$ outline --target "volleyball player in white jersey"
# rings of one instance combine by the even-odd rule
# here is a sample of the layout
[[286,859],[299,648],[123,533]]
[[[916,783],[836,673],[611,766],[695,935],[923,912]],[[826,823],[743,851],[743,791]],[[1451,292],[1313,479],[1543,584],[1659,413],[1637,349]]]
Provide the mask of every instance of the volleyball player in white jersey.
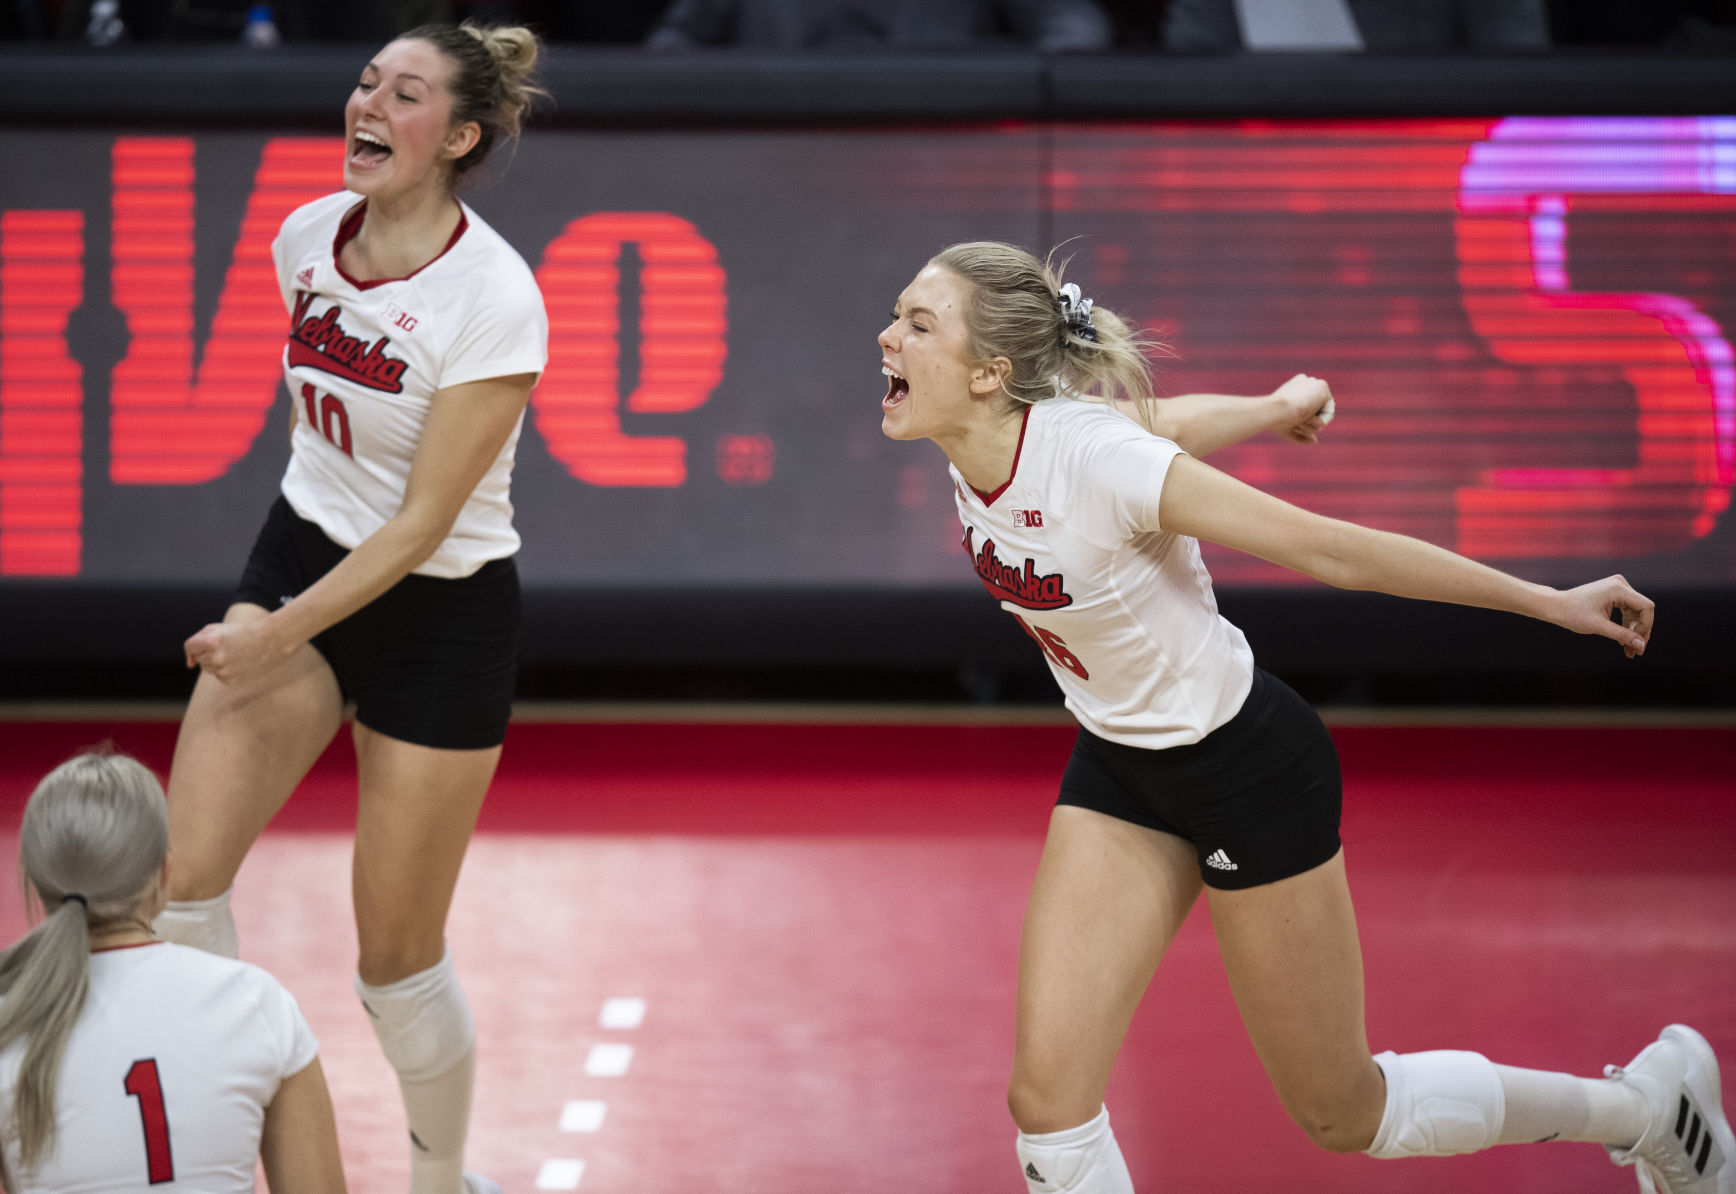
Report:
[[288,991],[259,967],[157,940],[149,923],[165,899],[169,826],[162,789],[146,767],[125,756],[88,752],[63,763],[41,781],[27,804],[20,828],[20,870],[47,916],[0,958],[0,1174],[11,1194],[97,1194],[148,1189],[223,1194],[251,1193],[260,1161],[273,1190],[342,1194],[345,1188],[333,1114],[313,1037]]
[[1020,957],[1015,1061],[1009,1089],[1020,1166],[1032,1194],[1126,1194],[1133,1189],[1101,1100],[1133,1011],[1182,921],[1204,889],[1230,984],[1254,1046],[1290,1115],[1323,1148],[1389,1158],[1469,1152],[1502,1143],[1556,1139],[1601,1143],[1659,1194],[1734,1194],[1736,1161],[1712,1049],[1694,1029],[1672,1024],[1627,1066],[1597,1080],[1495,1065],[1475,1052],[1370,1053],[1364,1026],[1361,958],[1339,839],[1340,774],[1331,738],[1305,702],[1255,665],[1241,632],[1219,616],[1196,540],[1217,541],[1341,587],[1507,610],[1616,640],[1631,657],[1645,651],[1653,604],[1617,576],[1563,592],[1527,583],[1423,542],[1309,514],[1227,477],[1102,404],[1068,398],[1092,390],[1143,400],[1152,390],[1141,338],[1019,249],[981,242],[944,250],[906,288],[879,340],[889,381],[882,428],[892,439],[933,439],[950,457],[967,547],[981,581],[1040,645],[1081,727],[1027,908]]
[[494,1183],[462,1171],[474,1066],[474,1023],[444,944],[445,920],[466,847],[501,751],[515,676],[519,597],[508,485],[525,405],[546,359],[547,320],[533,275],[519,255],[452,192],[498,140],[515,135],[530,97],[537,42],[527,30],[466,26],[423,26],[386,45],[364,68],[346,107],[345,191],[303,206],[286,219],[272,249],[290,324],[283,362],[294,415],[291,462],[225,618],[186,641],[187,662],[202,671],[183,721],[168,788],[176,869],[159,932],[228,955],[237,952],[228,892],[245,853],[337,731],[347,702],[354,702],[359,789],[352,881],[359,946],[357,991],[400,1085],[409,1124],[412,1194],[491,1190]]

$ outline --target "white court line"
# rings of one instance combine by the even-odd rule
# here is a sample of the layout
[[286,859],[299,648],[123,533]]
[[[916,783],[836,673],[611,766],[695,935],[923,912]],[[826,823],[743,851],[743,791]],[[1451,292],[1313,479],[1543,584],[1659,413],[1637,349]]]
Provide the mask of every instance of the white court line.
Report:
[[633,1048],[630,1044],[595,1044],[588,1053],[585,1063],[585,1072],[592,1076],[621,1076],[628,1072],[633,1054]]
[[559,1122],[559,1129],[566,1133],[595,1132],[601,1129],[606,1115],[606,1103],[599,1100],[572,1100],[565,1103]]
[[603,1003],[599,1019],[600,1026],[606,1029],[634,1029],[640,1027],[643,1022],[646,1010],[646,1000],[638,997],[611,997]]
[[584,1161],[579,1159],[548,1159],[543,1162],[535,1182],[536,1188],[540,1190],[572,1190],[577,1188],[582,1177],[585,1165]]

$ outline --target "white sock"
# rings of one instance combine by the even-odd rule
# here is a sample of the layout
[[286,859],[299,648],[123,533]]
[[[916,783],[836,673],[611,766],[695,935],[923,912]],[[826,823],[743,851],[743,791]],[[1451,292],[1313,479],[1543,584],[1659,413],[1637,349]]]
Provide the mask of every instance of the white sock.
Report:
[[1388,1052],[1375,1057],[1386,1078],[1387,1098],[1381,1126],[1368,1152],[1377,1157],[1444,1155],[1474,1151],[1494,1145],[1562,1139],[1629,1148],[1641,1138],[1651,1119],[1643,1094],[1627,1084],[1605,1079],[1585,1079],[1566,1074],[1495,1065],[1479,1054],[1453,1050],[1399,1055]]
[[1104,1107],[1095,1118],[1080,1126],[1058,1132],[1039,1134],[1018,1133],[1016,1148],[1030,1194],[1134,1194],[1134,1188],[1124,1160],[1110,1128],[1107,1111]]
[[1651,1112],[1638,1088],[1610,1079],[1588,1079],[1567,1074],[1495,1065],[1505,1095],[1506,1115],[1498,1143],[1538,1142],[1555,1139],[1605,1144],[1624,1149],[1634,1146],[1649,1125]]
[[231,889],[227,889],[217,896],[197,901],[169,901],[153,923],[153,932],[165,940],[231,958],[238,958],[238,938],[230,906]]
[[475,1025],[454,972],[449,950],[435,966],[388,985],[373,986],[356,979],[356,988],[386,1056],[398,1075],[411,1135],[411,1194],[458,1194],[463,1188],[463,1154],[471,1103],[474,1066]]

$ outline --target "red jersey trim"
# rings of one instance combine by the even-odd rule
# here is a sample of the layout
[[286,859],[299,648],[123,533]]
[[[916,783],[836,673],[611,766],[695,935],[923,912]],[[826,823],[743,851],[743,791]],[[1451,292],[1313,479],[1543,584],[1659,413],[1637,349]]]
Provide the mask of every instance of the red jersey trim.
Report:
[[365,291],[388,283],[404,281],[414,277],[437,261],[454,247],[468,228],[468,218],[460,207],[460,221],[442,250],[422,266],[402,277],[377,279],[365,281],[355,279],[343,269],[339,259],[341,250],[358,232],[365,215],[367,200],[363,199],[358,205],[345,215],[334,239],[332,250],[334,266],[341,277],[357,289]]
[[91,954],[113,952],[166,944],[166,942],[159,940],[139,942],[90,949]]
[[1022,447],[1032,407],[1030,404],[1026,404],[1022,419],[1018,442],[1015,449],[1015,456],[1008,479],[999,487],[987,494],[971,486],[972,491],[987,505],[992,505],[1010,486],[1016,477],[1018,465],[1022,452]]

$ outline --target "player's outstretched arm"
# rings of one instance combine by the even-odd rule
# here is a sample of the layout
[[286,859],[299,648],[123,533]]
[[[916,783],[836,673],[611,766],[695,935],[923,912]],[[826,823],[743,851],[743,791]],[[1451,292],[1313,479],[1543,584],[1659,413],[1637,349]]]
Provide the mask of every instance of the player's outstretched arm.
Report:
[[341,1164],[335,1117],[320,1062],[317,1057],[307,1067],[283,1080],[265,1113],[260,1153],[270,1191],[294,1191],[298,1194],[346,1194],[346,1183]]
[[1269,429],[1298,443],[1315,444],[1333,413],[1333,397],[1325,380],[1298,373],[1268,395],[1250,396],[1199,393],[1149,400],[1149,426],[1155,433],[1173,441],[1197,458]]
[[[1338,587],[1501,610],[1538,618],[1579,633],[1601,635],[1621,643],[1629,657],[1643,653],[1653,625],[1653,603],[1616,575],[1565,592],[1519,579],[1423,541],[1317,515],[1259,491],[1197,460],[1180,456],[1170,465],[1160,499],[1159,518],[1162,529],[1235,548]],[[1609,618],[1618,608],[1623,618],[1619,625]]]
[[374,600],[428,558],[450,532],[466,501],[492,465],[524,410],[537,375],[525,374],[466,383],[436,392],[413,460],[400,510],[321,579],[288,604],[264,618],[207,625],[185,642],[186,664],[203,668],[231,684],[285,657],[314,636]]

